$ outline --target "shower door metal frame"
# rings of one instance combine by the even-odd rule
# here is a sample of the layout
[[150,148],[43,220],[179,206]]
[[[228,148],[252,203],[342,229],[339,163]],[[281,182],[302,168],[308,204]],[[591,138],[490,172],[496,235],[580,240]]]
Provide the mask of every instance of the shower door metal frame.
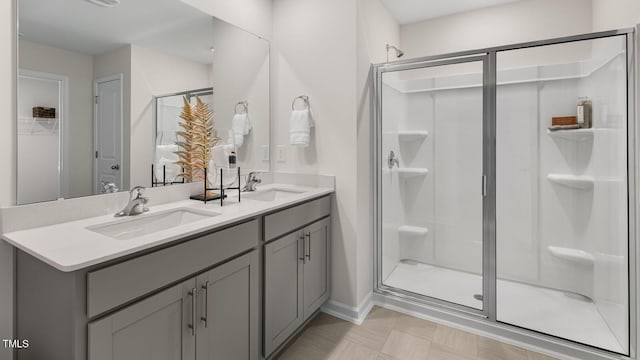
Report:
[[[484,53],[476,53],[465,56],[433,60],[383,64],[374,67],[374,83],[376,96],[374,114],[377,120],[374,126],[376,135],[373,142],[375,162],[373,167],[376,173],[374,177],[375,201],[374,211],[378,225],[375,230],[376,238],[380,240],[375,248],[376,256],[380,265],[382,260],[381,242],[382,236],[382,213],[380,204],[382,199],[382,193],[381,182],[377,180],[382,176],[382,149],[381,145],[382,123],[382,77],[383,73],[432,68],[442,66],[482,62],[483,80],[481,85],[483,94],[482,139],[482,177],[478,178],[478,188],[482,190],[482,268],[483,294],[495,292],[495,283],[490,280],[495,277],[495,260],[487,263],[486,259],[492,259],[491,252],[495,252],[495,198],[495,163],[495,123],[495,100],[491,90],[495,88],[495,72],[491,69],[495,61],[495,54]],[[496,307],[492,297],[483,296],[481,310],[430,296],[415,293],[383,284],[380,277],[381,265],[374,270],[375,289],[384,293],[390,293],[407,298],[418,298],[425,302],[482,317],[491,318],[492,314],[491,307]]]
[[[635,284],[640,278],[638,263],[640,250],[637,224],[640,224],[640,202],[636,188],[640,183],[640,156],[635,155],[639,152],[640,126],[636,126],[637,112],[640,107],[640,99],[636,99],[636,86],[640,87],[636,80],[636,66],[640,66],[640,59],[636,53],[640,48],[640,36],[635,36],[640,30],[639,24],[636,28],[630,28],[584,34],[438,55],[374,64],[371,69],[373,81],[372,122],[372,153],[374,218],[373,223],[374,245],[374,292],[410,302],[434,306],[443,310],[452,309],[463,319],[469,314],[476,318],[485,317],[487,325],[515,337],[525,336],[533,342],[569,352],[588,354],[605,359],[619,358],[614,352],[498,321],[496,303],[497,262],[496,247],[496,153],[496,131],[497,53],[499,52],[619,36],[625,36],[627,61],[627,132],[628,240],[629,358],[637,359],[639,342],[638,336],[640,287]],[[382,185],[380,180],[382,173],[382,74],[386,72],[426,67],[425,64],[442,65],[468,62],[473,58],[482,58],[484,62],[483,73],[484,86],[483,93],[483,168],[487,181],[487,190],[483,205],[483,311],[390,287],[382,284]]]

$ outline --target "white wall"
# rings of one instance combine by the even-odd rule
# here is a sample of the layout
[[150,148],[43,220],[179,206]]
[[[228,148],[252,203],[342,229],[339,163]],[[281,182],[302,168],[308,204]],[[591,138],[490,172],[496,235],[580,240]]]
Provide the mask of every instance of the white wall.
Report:
[[[61,179],[59,174],[60,156],[59,146],[60,142],[59,126],[60,112],[60,81],[20,77],[18,81],[19,101],[17,110],[18,116],[18,137],[17,180],[19,185],[17,191],[17,204],[24,204],[56,200],[61,197],[60,190]],[[55,108],[57,119],[33,119],[32,110],[35,106],[51,107]]]
[[[209,81],[211,68],[206,64],[198,63],[169,55],[150,49],[138,46],[131,45],[131,94],[130,137],[131,185],[151,187],[150,168],[154,158],[155,136],[153,125],[153,96],[173,93],[193,89],[198,89],[212,86]],[[175,68],[181,71],[175,72]]]
[[67,197],[85,196],[92,194],[93,115],[92,100],[93,60],[92,56],[22,40],[20,40],[20,68],[67,76],[69,80],[67,122],[64,126],[65,160],[65,178],[68,184],[64,184]]
[[184,2],[199,9],[204,12],[210,14],[262,37],[269,39],[272,37],[272,0],[236,0],[232,1],[224,0],[181,0]]
[[[212,83],[214,87],[213,105],[214,115],[218,135],[221,139],[220,144],[228,143],[228,133],[232,126],[232,121],[235,111],[234,105],[241,101],[248,101],[249,114],[252,130],[244,137],[242,146],[238,147],[238,164],[243,170],[269,170],[269,160],[262,161],[262,146],[269,145],[270,135],[270,121],[269,72],[270,68],[269,57],[269,43],[245,31],[218,21],[214,25],[212,41],[216,48],[213,57]],[[241,106],[236,106],[239,112],[244,111]]]
[[592,0],[593,4],[593,31],[602,31],[633,27],[640,22],[640,2],[636,0],[617,0],[613,1],[609,0]]
[[370,64],[386,61],[386,43],[398,45],[400,28],[398,24],[379,0],[357,0],[356,31],[356,53],[357,121],[356,125],[357,139],[357,159],[356,178],[357,186],[356,201],[358,205],[356,221],[357,247],[357,304],[361,304],[372,291],[373,287],[374,257],[374,241],[372,229],[373,210],[372,193],[372,170],[371,166],[372,156],[371,140],[372,129],[371,114],[372,78],[370,72]]
[[592,19],[591,0],[529,0],[452,15],[401,26],[400,47],[405,53],[405,58],[409,58],[441,54],[457,51],[478,49],[488,47],[591,32]]
[[[333,202],[332,233],[332,300],[352,306],[357,305],[357,259],[358,255],[356,229],[358,206],[356,199],[357,183],[354,175],[357,169],[356,156],[356,84],[355,80],[356,64],[354,60],[356,56],[356,0],[275,0],[273,4],[273,39],[271,56],[272,136],[272,148],[283,145],[287,148],[287,161],[282,163],[274,160],[272,170],[336,175],[336,195]],[[288,131],[292,100],[303,93],[309,96],[316,126],[313,130],[311,144],[306,148],[296,148],[288,146]],[[276,152],[272,151],[273,160]]]

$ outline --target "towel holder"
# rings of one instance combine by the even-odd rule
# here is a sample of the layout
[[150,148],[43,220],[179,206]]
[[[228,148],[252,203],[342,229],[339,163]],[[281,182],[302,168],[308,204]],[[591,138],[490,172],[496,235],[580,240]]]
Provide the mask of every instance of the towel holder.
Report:
[[308,109],[310,108],[309,97],[306,95],[302,95],[295,97],[292,103],[292,110],[295,110],[295,104],[298,99],[302,99],[304,103],[307,110]]
[[237,109],[240,104],[242,106],[241,110],[244,109],[244,114],[248,114],[248,101],[244,100],[246,101],[241,101],[236,104],[234,109],[234,113],[237,114],[239,114]]

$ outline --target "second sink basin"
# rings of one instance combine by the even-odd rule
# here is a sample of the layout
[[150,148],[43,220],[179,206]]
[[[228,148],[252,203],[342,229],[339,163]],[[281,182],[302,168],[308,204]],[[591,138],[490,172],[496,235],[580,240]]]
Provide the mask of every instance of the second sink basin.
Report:
[[252,200],[265,201],[271,201],[278,200],[302,193],[302,191],[291,190],[289,189],[273,188],[275,189],[270,189],[260,190],[253,192],[246,192],[241,195],[243,199],[244,198]]
[[190,223],[210,218],[219,214],[206,211],[200,211],[189,208],[180,208],[153,214],[146,214],[126,220],[88,227],[87,229],[118,240],[126,240],[146,235]]

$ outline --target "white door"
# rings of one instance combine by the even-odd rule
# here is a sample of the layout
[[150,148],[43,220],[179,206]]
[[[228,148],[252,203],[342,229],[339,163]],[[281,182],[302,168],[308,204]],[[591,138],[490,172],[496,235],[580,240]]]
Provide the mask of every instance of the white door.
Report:
[[94,193],[98,194],[104,192],[103,187],[103,183],[114,183],[118,188],[122,188],[122,76],[119,75],[100,79],[94,81],[94,170]]

